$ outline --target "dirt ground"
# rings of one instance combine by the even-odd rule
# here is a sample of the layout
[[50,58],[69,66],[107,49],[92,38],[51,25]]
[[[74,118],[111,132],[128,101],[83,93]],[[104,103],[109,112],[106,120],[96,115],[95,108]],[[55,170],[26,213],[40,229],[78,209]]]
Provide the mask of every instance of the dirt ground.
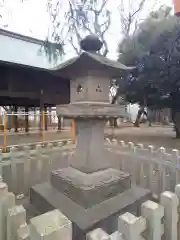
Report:
[[[167,148],[168,151],[175,148],[180,150],[180,140],[175,139],[175,133],[172,126],[156,126],[150,127],[143,125],[142,124],[140,128],[136,128],[132,126],[117,128],[119,129],[107,128],[105,130],[105,136],[108,136],[112,138],[118,138],[118,140],[123,140],[127,142],[131,141],[137,144],[138,143],[142,143],[146,146],[150,145],[154,145],[155,147],[159,147],[163,146],[163,147]],[[18,145],[28,143],[42,142],[42,135],[40,135],[37,131],[29,134],[15,133],[8,133],[7,138],[7,145]],[[71,137],[70,129],[68,128],[61,132],[51,131],[49,131],[45,133],[45,141],[52,141]],[[3,146],[3,141],[4,139],[2,133],[0,136],[0,145]]]
[[164,126],[166,127],[158,126],[150,127],[146,126],[142,126],[139,128],[131,127],[120,129],[114,129],[116,130],[110,129],[108,130],[108,134],[110,137],[112,136],[119,139],[117,140],[125,140],[123,141],[128,142],[130,141],[136,143],[142,143],[146,146],[150,145],[154,145],[156,147],[161,147],[161,146],[165,147],[168,151],[175,148],[180,150],[180,139],[176,139],[175,137],[175,133],[172,126]]

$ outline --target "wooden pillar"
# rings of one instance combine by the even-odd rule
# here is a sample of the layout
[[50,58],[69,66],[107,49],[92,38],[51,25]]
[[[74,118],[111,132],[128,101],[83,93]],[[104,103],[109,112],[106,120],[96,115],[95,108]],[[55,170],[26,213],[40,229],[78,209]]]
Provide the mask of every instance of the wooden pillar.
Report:
[[76,140],[76,121],[74,118],[72,121],[72,130],[71,128],[72,134],[71,133],[72,136],[72,143],[75,144]]
[[29,114],[28,116],[29,112],[29,108],[27,107],[25,107],[25,132],[28,133],[29,131]]
[[40,114],[39,121],[39,129],[41,133],[42,131],[42,115],[43,107],[40,106],[40,107],[39,111],[40,109],[39,114]]
[[48,120],[47,111],[47,107],[45,105],[44,109],[45,113],[45,120],[44,118],[45,122],[44,124],[45,128],[45,131],[49,130],[48,129]]
[[16,105],[14,108],[14,114],[15,112],[14,119],[14,131],[17,132],[18,132],[18,115],[17,117],[18,108]]
[[61,116],[58,116],[58,131],[61,131]]
[[51,126],[52,122],[52,111],[50,110],[52,110],[50,106],[49,109],[49,115],[48,120],[49,118],[49,123]]
[[40,116],[39,129],[41,133],[42,131],[43,126],[42,119],[43,119],[42,116],[42,112],[44,109],[44,105],[43,94],[43,90],[41,90],[40,95]]

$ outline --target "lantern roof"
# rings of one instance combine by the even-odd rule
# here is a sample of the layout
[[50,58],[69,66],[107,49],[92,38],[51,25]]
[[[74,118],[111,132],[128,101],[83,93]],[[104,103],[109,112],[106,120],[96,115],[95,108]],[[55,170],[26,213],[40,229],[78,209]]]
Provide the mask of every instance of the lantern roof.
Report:
[[111,77],[111,78],[118,77],[122,76],[123,72],[131,71],[136,67],[129,67],[121,63],[107,58],[102,55],[101,56],[98,52],[101,48],[103,44],[97,37],[93,35],[89,35],[89,36],[82,40],[80,44],[82,51],[80,55],[73,58],[63,63],[52,69],[53,73],[66,78],[72,78],[87,75],[88,72],[98,72],[98,74],[100,74]]

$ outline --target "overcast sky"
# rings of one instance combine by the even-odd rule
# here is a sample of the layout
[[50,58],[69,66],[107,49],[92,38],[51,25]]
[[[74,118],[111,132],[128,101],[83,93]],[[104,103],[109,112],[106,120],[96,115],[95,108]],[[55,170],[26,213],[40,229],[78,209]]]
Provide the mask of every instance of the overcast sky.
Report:
[[[47,35],[47,31],[49,26],[49,16],[46,10],[46,6],[47,0],[24,0],[24,4],[20,3],[20,0],[5,0],[5,6],[2,6],[1,9],[3,8],[4,17],[3,22],[8,24],[7,30],[13,31],[21,34],[26,35],[40,39],[44,40]],[[119,21],[117,12],[117,8],[119,0],[109,0],[109,6],[112,12],[112,24],[110,29],[107,35],[107,38],[110,50],[110,54],[109,57],[116,58],[117,54],[116,55],[117,44],[120,38],[120,27],[116,25]],[[154,3],[155,0],[147,0],[147,4],[144,10],[143,14],[146,15],[148,14],[148,11]],[[172,5],[172,0],[156,0],[159,2],[156,8],[162,4]],[[68,52],[68,57],[74,53]],[[0,4],[1,2],[3,0],[0,0]]]

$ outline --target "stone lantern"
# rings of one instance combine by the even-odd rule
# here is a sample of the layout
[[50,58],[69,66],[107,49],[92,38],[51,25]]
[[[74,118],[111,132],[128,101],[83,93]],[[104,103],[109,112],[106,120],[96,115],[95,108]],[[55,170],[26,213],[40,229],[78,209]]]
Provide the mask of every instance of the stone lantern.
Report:
[[86,232],[95,227],[100,227],[109,232],[115,231],[117,226],[116,223],[118,214],[122,213],[129,205],[133,205],[137,210],[137,202],[149,196],[149,191],[135,187],[131,187],[131,179],[129,174],[113,168],[111,163],[118,157],[104,145],[104,129],[106,121],[112,118],[122,117],[127,113],[118,105],[113,105],[109,103],[110,80],[114,78],[119,77],[126,72],[133,69],[122,64],[108,59],[97,53],[102,48],[102,43],[96,36],[88,36],[81,42],[82,54],[62,64],[52,71],[53,73],[71,80],[70,84],[71,96],[71,103],[67,105],[63,105],[57,106],[57,114],[70,119],[76,119],[77,129],[77,140],[74,153],[71,160],[71,166],[65,168],[52,171],[49,183],[40,184],[35,186],[31,189],[31,202],[41,212],[49,210],[52,208],[57,208],[73,222],[73,239],[79,239],[83,238]]

